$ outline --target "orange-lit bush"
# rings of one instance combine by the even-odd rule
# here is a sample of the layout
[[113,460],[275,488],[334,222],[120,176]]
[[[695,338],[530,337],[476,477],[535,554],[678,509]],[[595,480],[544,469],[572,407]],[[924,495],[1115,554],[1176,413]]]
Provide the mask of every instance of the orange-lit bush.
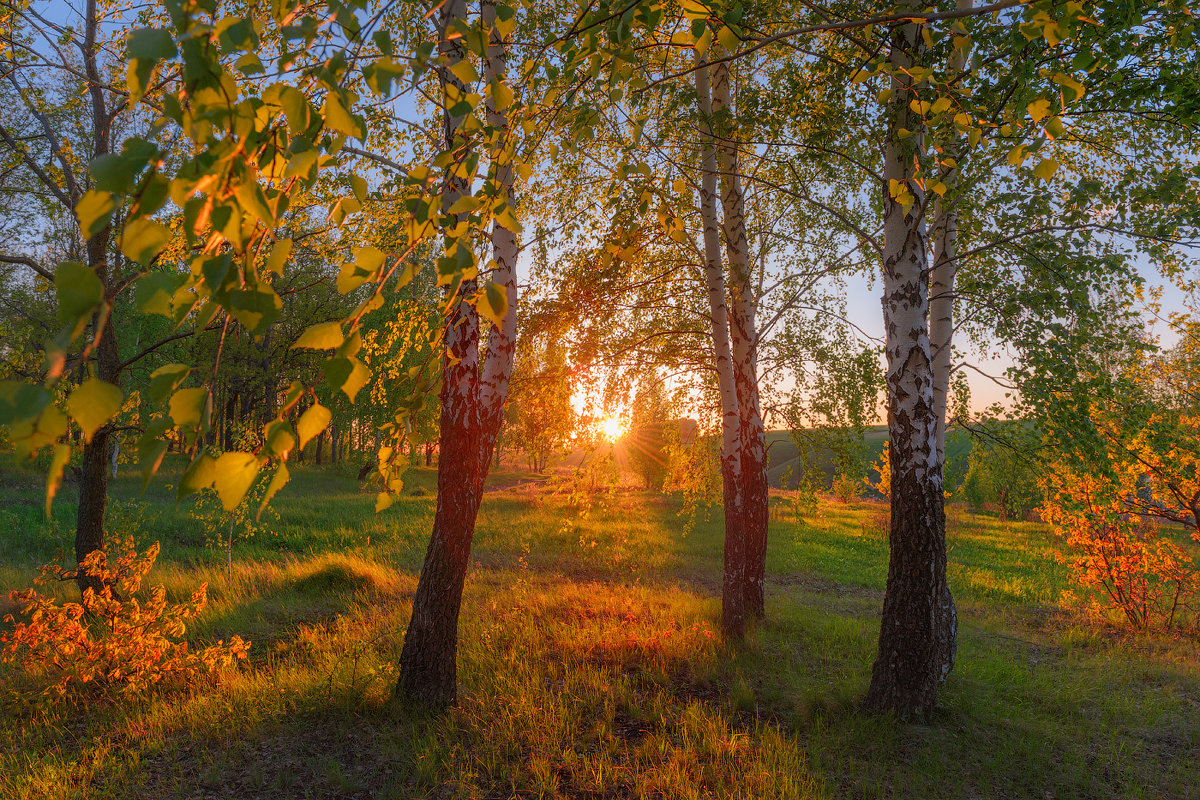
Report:
[[1071,567],[1072,579],[1091,594],[1088,602],[1096,611],[1119,611],[1133,629],[1169,629],[1194,616],[1194,602],[1200,581],[1191,559],[1178,544],[1164,535],[1164,525],[1157,519],[1129,512],[1138,494],[1137,474],[1106,476],[1084,474],[1061,465],[1044,477],[1045,500],[1041,510],[1042,516],[1065,541],[1072,552],[1058,556]]
[[[51,583],[71,579],[74,573],[54,564],[42,567],[34,589],[10,592],[10,600],[23,606],[12,632],[0,637],[0,658],[23,667],[46,694],[83,696],[107,699],[142,694],[155,689],[180,689],[213,677],[245,657],[250,645],[239,637],[194,651],[181,639],[187,622],[206,606],[206,585],[201,585],[186,603],[168,604],[163,586],[153,587],[139,600],[140,585],[159,554],[158,543],[139,554],[130,541],[117,544],[112,562],[102,550],[89,555],[80,569],[103,589],[85,589],[81,602],[62,602],[40,589]],[[10,625],[15,621],[11,614],[4,619]]]

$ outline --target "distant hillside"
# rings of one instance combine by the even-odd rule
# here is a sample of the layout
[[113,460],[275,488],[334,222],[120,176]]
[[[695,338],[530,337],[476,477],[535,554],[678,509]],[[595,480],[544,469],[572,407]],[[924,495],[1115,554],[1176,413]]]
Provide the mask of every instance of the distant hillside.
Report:
[[[783,488],[782,483],[785,474],[791,469],[791,475],[796,476],[803,471],[799,469],[799,452],[788,430],[767,431],[766,440],[769,461],[768,478],[771,487]],[[970,438],[960,430],[951,429],[947,435],[946,454],[947,464],[953,464],[961,459],[965,470],[965,461],[971,450]],[[871,452],[870,460],[873,464],[880,456],[887,438],[886,425],[878,425],[866,430],[865,439]],[[830,486],[835,476],[832,455],[828,450],[815,455],[817,466],[824,475],[826,489]],[[794,481],[787,488],[794,488]]]

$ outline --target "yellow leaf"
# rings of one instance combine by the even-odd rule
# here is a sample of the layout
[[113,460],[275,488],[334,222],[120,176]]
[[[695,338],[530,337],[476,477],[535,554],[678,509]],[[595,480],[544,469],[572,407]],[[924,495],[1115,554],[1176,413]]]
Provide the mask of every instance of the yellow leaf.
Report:
[[213,487],[217,493],[224,509],[231,512],[241,503],[254,481],[259,469],[259,461],[253,453],[233,452],[226,452],[215,461]]
[[176,426],[183,428],[193,428],[202,426],[206,416],[205,412],[209,395],[206,387],[198,387],[178,390],[172,396],[168,404],[169,414]]
[[273,497],[286,484],[290,477],[285,463],[281,462],[267,487],[265,494],[256,515],[256,519],[260,518],[263,511]]
[[95,432],[119,411],[123,400],[123,394],[118,387],[96,378],[89,378],[73,391],[67,401],[67,411],[79,426],[83,434],[85,442],[90,442]]
[[1047,158],[1040,161],[1038,165],[1034,168],[1034,173],[1038,178],[1048,181],[1053,178],[1059,166],[1055,159]]
[[149,266],[166,245],[170,237],[170,230],[164,225],[156,220],[145,218],[138,218],[127,223],[122,231],[121,242],[121,250],[130,260],[145,266]]
[[113,196],[110,192],[94,190],[89,190],[81,198],[75,207],[75,213],[85,236],[90,237],[107,225],[115,208],[115,201]]
[[507,297],[503,286],[495,282],[488,282],[483,288],[477,298],[476,306],[480,314],[490,321],[498,328],[502,325],[508,306]]
[[1049,100],[1042,98],[1027,105],[1027,110],[1035,123],[1040,123],[1040,121],[1049,115],[1051,104]]
[[489,85],[489,89],[493,102],[494,111],[503,112],[513,104],[514,96],[512,89],[506,83],[494,80]]
[[319,404],[314,404],[301,415],[296,424],[296,431],[299,438],[299,447],[303,448],[311,439],[321,433],[329,424],[331,420],[331,411]]
[[449,67],[449,71],[464,85],[469,85],[475,83],[478,79],[478,75],[470,61],[466,59],[462,59]]
[[342,344],[344,336],[339,322],[328,322],[314,325],[306,329],[292,346],[292,349],[302,348],[322,350],[336,348]]

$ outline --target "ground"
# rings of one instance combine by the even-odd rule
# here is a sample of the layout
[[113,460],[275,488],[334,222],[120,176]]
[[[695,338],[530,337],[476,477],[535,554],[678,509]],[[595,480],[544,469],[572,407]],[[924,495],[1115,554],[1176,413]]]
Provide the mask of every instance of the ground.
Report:
[[[495,475],[481,511],[460,626],[458,707],[444,715],[423,718],[389,702],[389,691],[432,518],[432,471],[410,472],[408,495],[379,516],[348,469],[298,467],[265,531],[234,545],[233,582],[227,581],[224,551],[205,546],[197,522],[160,481],[143,497],[133,472],[116,480],[114,525],[164,547],[152,578],[179,599],[207,580],[211,605],[187,635],[197,642],[239,634],[252,641],[250,664],[217,685],[115,705],[32,704],[13,692],[0,695],[0,798],[368,798],[649,797],[1200,798],[1200,658],[1194,638],[1131,635],[1085,623],[1058,604],[1067,580],[1046,530],[1033,523],[1008,523],[950,508],[950,574],[961,617],[958,663],[942,694],[942,710],[928,726],[903,725],[857,712],[874,654],[887,557],[880,505],[824,503],[803,521],[777,505],[768,556],[767,619],[739,650],[725,646],[717,633],[721,552],[719,512],[692,524],[670,499],[628,490],[581,515],[578,498],[556,496],[510,472]],[[25,587],[39,565],[69,547],[73,489],[65,486],[50,523],[41,519],[41,474],[5,465],[0,482],[0,590]]]

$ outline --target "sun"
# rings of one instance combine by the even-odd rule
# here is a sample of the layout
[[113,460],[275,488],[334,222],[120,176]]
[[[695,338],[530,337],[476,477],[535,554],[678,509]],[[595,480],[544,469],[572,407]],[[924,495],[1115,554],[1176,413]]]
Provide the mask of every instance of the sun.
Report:
[[624,434],[627,426],[626,422],[622,418],[615,416],[611,416],[602,420],[599,425],[599,429],[604,438],[610,442],[614,442]]

